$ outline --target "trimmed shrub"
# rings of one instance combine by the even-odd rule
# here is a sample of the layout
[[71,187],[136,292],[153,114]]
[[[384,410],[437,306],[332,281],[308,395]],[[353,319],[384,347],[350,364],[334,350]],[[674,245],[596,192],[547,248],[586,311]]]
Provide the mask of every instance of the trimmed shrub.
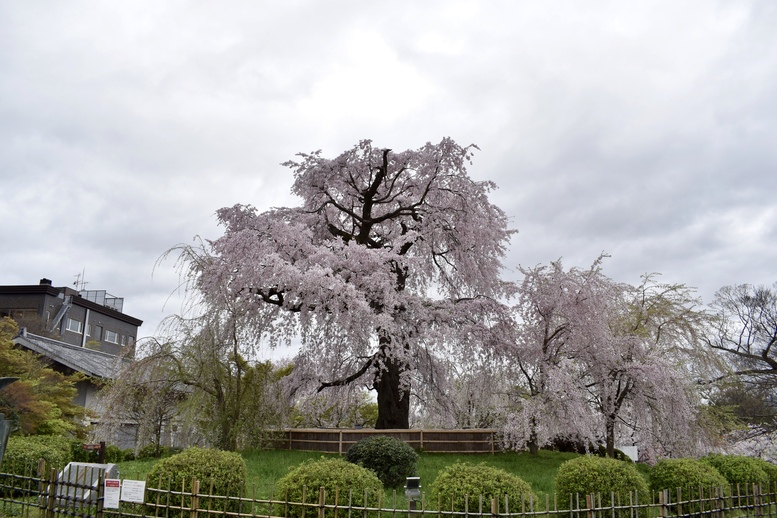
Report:
[[506,496],[511,513],[520,510],[524,503],[528,509],[530,498],[536,499],[529,484],[519,477],[504,470],[482,464],[476,465],[465,463],[457,463],[441,471],[430,487],[430,504],[439,506],[441,510],[461,512],[465,511],[468,503],[469,511],[478,511],[480,498],[483,497],[484,508],[487,512],[490,508],[490,501],[494,498],[498,499],[501,507],[504,503]]
[[[379,507],[383,493],[383,485],[376,475],[369,470],[340,458],[323,458],[319,460],[309,460],[299,465],[276,482],[274,500],[286,500],[288,508],[275,509],[277,516],[299,517],[303,515],[303,508],[293,503],[318,503],[319,488],[326,490],[326,504],[335,504],[335,497],[341,505],[347,505],[349,500],[354,507]],[[326,517],[334,516],[333,510],[327,510]],[[303,489],[305,497],[303,502]]]
[[711,454],[700,459],[700,460],[712,466],[723,475],[730,484],[748,484],[755,483],[762,484],[768,482],[769,477],[756,459],[750,457],[735,455],[729,455]]
[[418,455],[413,448],[397,438],[386,436],[372,436],[359,441],[346,452],[346,460],[371,470],[376,474],[385,487],[397,487],[403,485],[408,477],[415,476],[417,472]]
[[71,459],[71,451],[68,439],[46,436],[10,436],[3,461],[3,471],[17,474],[36,473],[39,460],[43,459],[46,463],[48,468],[54,468],[59,469],[65,466]]
[[[715,496],[721,488],[725,495],[728,491],[728,481],[710,464],[694,459],[665,459],[658,462],[650,471],[650,485],[652,490],[659,491],[665,490],[669,492],[669,498],[673,501],[694,500],[700,496],[705,498]],[[699,502],[692,502],[681,507],[675,506],[671,507],[672,512],[679,514],[685,513],[698,514],[701,510]]]
[[[242,457],[238,453],[194,447],[175,455],[163,459],[156,463],[147,476],[147,484],[148,488],[169,489],[187,492],[191,492],[193,480],[200,481],[200,493],[236,497],[243,496],[247,477],[247,467]],[[223,499],[211,498],[200,496],[198,508],[204,509],[234,511],[238,510],[238,502]],[[191,506],[190,497],[185,497],[183,503],[180,495],[171,494],[169,506]]]
[[654,491],[678,489],[719,488],[729,485],[727,479],[708,463],[693,459],[665,459],[658,462],[650,471],[650,486]]
[[133,448],[129,448],[127,449],[121,450],[121,453],[122,461],[131,461],[136,460],[135,452]]
[[124,451],[119,448],[118,446],[110,444],[106,444],[104,459],[105,463],[117,463],[121,462],[125,460],[132,460],[125,458]]
[[[631,492],[638,492],[638,498],[646,502],[649,498],[649,487],[647,481],[639,472],[634,463],[628,463],[614,459],[587,455],[564,462],[559,468],[556,475],[555,484],[560,508],[569,508],[571,498],[572,507],[577,507],[577,500],[575,495],[579,495],[581,507],[585,505],[585,495],[594,494],[600,494],[603,504],[610,502],[610,495],[614,494],[615,502],[628,503]],[[623,513],[629,513],[627,508]]]

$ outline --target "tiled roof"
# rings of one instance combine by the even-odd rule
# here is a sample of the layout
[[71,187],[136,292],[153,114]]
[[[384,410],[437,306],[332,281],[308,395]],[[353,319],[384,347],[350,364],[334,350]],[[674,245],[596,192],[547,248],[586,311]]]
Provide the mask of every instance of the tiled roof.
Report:
[[24,330],[12,341],[17,345],[24,347],[34,352],[72,369],[83,373],[91,377],[106,378],[113,378],[119,371],[122,365],[129,361],[116,356],[99,351],[77,346],[32,334]]

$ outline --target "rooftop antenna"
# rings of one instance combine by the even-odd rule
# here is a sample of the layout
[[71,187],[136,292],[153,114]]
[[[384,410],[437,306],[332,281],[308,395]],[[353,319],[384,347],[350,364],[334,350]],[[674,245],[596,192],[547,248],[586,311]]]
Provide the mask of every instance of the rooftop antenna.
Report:
[[83,291],[88,283],[85,279],[85,267],[81,273],[75,275],[76,280],[73,284],[76,288],[77,291]]

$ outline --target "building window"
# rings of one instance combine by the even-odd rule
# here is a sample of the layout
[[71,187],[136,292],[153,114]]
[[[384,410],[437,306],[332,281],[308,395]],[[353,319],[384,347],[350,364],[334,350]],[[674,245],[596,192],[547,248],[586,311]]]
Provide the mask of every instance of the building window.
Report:
[[80,334],[82,331],[82,322],[80,321],[75,320],[71,318],[68,318],[67,323],[66,329],[69,331]]
[[126,346],[127,344],[127,336],[125,335],[121,335],[121,344],[122,346]]
[[91,324],[87,324],[86,329],[86,334],[87,336],[91,336],[92,327]]
[[106,341],[111,343],[118,344],[119,337],[118,333],[114,332],[115,331],[106,330],[105,333],[105,339]]

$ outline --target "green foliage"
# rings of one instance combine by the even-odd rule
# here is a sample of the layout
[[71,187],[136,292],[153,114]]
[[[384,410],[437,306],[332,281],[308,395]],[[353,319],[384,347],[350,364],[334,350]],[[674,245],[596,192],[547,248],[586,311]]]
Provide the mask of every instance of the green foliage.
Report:
[[121,456],[121,460],[115,462],[121,462],[134,461],[136,458],[135,452],[133,448],[129,448],[127,449],[121,450],[122,454]]
[[768,384],[763,385],[757,384],[746,384],[738,379],[723,386],[718,394],[713,397],[712,405],[730,413],[742,424],[753,426],[769,426],[777,422],[777,408],[771,400],[772,393]]
[[[88,450],[84,449],[84,442],[77,440],[69,440],[70,445],[71,455],[70,460],[74,462],[82,462],[97,463],[99,460],[99,450]],[[132,450],[123,451],[117,445],[107,444],[105,448],[104,463],[117,463],[134,458],[134,454]],[[129,452],[130,458],[126,457]]]
[[[669,491],[669,499],[676,502],[700,495],[704,497],[714,496],[721,487],[725,493],[728,488],[728,483],[725,477],[718,472],[713,466],[708,463],[693,459],[666,459],[659,462],[651,469],[650,476],[651,489],[658,491],[665,490]],[[682,507],[672,505],[672,512],[679,514],[683,512],[698,514],[701,510],[700,504],[696,502]]]
[[512,512],[520,509],[522,504],[528,505],[530,498],[536,499],[529,484],[519,477],[504,470],[483,464],[475,465],[457,462],[440,472],[437,477],[431,485],[430,492],[432,505],[438,502],[441,510],[451,510],[461,512],[466,510],[467,500],[470,512],[476,510],[481,495],[484,502],[490,502],[492,498],[497,498],[502,504],[506,496]]
[[377,420],[378,407],[366,390],[352,390],[350,386],[337,387],[324,393],[320,393],[301,399],[293,410],[290,417],[293,427],[355,428],[354,427],[374,428]]
[[352,446],[346,453],[346,460],[372,470],[386,487],[397,487],[402,485],[408,477],[416,475],[417,471],[418,454],[406,443],[396,438],[387,436],[373,436],[361,440]]
[[700,459],[712,466],[723,475],[730,484],[739,484],[756,483],[760,484],[768,482],[769,477],[756,459],[750,457],[734,455],[711,454]]
[[162,449],[158,448],[156,444],[151,443],[144,446],[139,449],[136,454],[136,459],[157,458],[162,456]]
[[766,474],[770,482],[777,482],[777,465],[762,459],[758,458],[753,458],[753,460]]
[[677,488],[687,489],[710,488],[720,488],[728,485],[727,479],[708,463],[693,459],[664,459],[657,463],[650,471],[650,483],[651,489],[658,491],[666,489],[673,490]]
[[63,468],[71,459],[69,440],[43,436],[13,436],[9,438],[7,449],[3,461],[3,471],[17,474],[36,473],[39,459],[43,459],[48,467]]
[[[193,480],[200,481],[200,492],[226,496],[243,496],[246,482],[247,470],[245,462],[241,456],[236,453],[204,448],[190,448],[178,454],[160,460],[148,474],[148,487],[157,488],[175,488],[179,491],[183,487],[190,492]],[[200,507],[216,510],[225,510],[225,500],[205,497],[200,497]],[[181,505],[181,495],[170,495],[171,506]],[[227,511],[237,510],[237,503],[233,501],[226,506]],[[186,496],[185,506],[191,504]]]
[[116,463],[121,462],[125,460],[125,456],[128,452],[134,459],[134,454],[131,449],[126,451],[121,449],[116,445],[108,444],[105,449],[105,454],[104,459],[105,463]]
[[83,433],[82,419],[86,410],[72,402],[77,393],[76,383],[83,379],[83,375],[79,373],[67,376],[50,368],[45,360],[32,352],[14,347],[13,339],[19,331],[15,321],[5,316],[0,321],[0,377],[15,377],[19,380],[5,387],[0,393],[0,413],[5,414],[5,418],[12,421],[14,428],[26,435],[35,434],[60,435]]
[[[363,506],[376,507],[380,504],[383,494],[383,485],[375,474],[369,470],[340,458],[324,458],[304,462],[277,481],[275,499],[298,503],[303,501],[303,489],[305,493],[305,502],[318,502],[319,487],[326,491],[326,503],[334,505],[336,496],[339,502],[347,503],[350,499],[353,506]],[[284,513],[283,516],[302,517],[302,509],[297,506],[289,505],[288,511],[284,509],[276,509],[276,513]],[[327,511],[326,517],[334,516],[332,511]]]
[[579,495],[583,503],[585,495],[592,494],[601,494],[603,499],[609,500],[609,496],[614,493],[616,501],[629,502],[629,494],[637,491],[641,498],[649,498],[649,489],[647,481],[639,472],[633,463],[628,463],[614,459],[587,455],[570,460],[562,464],[557,471],[555,485],[560,507],[565,508],[570,504],[569,498],[572,498],[573,507],[577,506],[575,495]]

